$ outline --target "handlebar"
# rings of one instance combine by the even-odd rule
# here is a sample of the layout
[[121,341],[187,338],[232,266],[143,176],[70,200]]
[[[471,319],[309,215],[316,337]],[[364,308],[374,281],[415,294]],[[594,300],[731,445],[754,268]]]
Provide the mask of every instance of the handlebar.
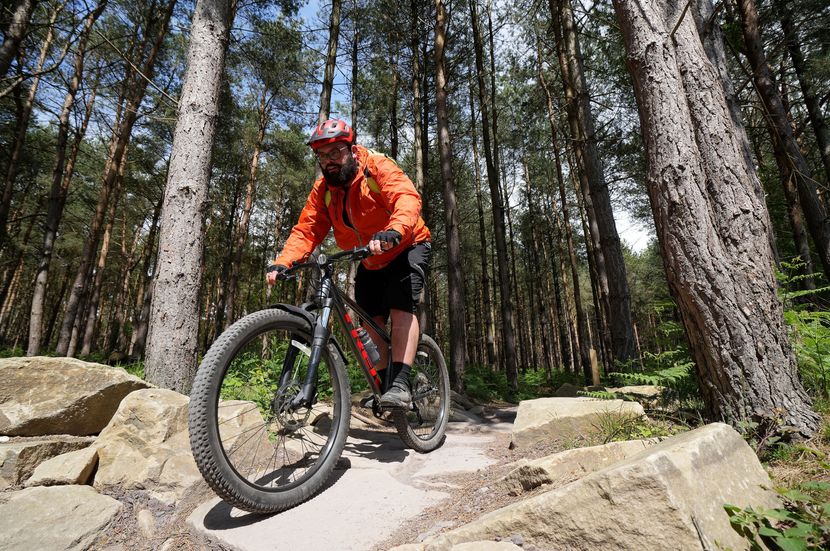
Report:
[[290,267],[284,271],[282,277],[288,277],[293,276],[299,270],[311,267],[317,267],[321,269],[331,266],[336,263],[345,260],[354,261],[358,261],[373,255],[367,246],[365,246],[339,252],[332,255],[325,255],[321,253],[315,261],[296,262]]

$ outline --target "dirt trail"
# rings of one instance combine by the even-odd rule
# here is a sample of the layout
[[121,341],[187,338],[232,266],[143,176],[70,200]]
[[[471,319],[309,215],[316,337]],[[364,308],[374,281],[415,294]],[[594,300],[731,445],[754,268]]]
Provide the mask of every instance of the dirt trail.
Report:
[[381,425],[367,423],[354,415],[342,461],[325,490],[307,502],[280,514],[269,516],[254,515],[234,509],[215,498],[199,506],[188,519],[188,524],[199,534],[223,546],[242,551],[277,550],[367,550],[391,543],[406,526],[422,524],[424,511],[447,500],[460,489],[452,480],[453,476],[473,473],[499,462],[492,450],[502,447],[511,428],[513,411],[500,410],[476,423],[450,423],[444,446],[428,454],[418,454],[405,448],[395,432]]

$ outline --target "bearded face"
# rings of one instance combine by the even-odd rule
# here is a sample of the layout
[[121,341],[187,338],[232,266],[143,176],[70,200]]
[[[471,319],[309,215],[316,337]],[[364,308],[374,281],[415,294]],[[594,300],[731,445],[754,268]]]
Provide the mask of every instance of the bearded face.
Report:
[[347,187],[357,173],[358,169],[358,165],[356,160],[352,154],[350,148],[343,144],[332,144],[331,148],[321,148],[317,153],[319,163],[326,182],[329,186],[338,187]]

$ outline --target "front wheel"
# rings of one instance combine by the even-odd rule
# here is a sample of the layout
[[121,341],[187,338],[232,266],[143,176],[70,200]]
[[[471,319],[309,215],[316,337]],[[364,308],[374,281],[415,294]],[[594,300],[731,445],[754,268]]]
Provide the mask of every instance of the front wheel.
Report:
[[253,313],[239,320],[224,332],[211,347],[201,364],[194,382],[189,409],[190,443],[197,465],[207,483],[225,501],[243,510],[260,513],[274,513],[293,507],[314,495],[328,479],[345,446],[350,414],[350,395],[346,372],[339,354],[331,343],[323,353],[317,372],[316,391],[311,404],[294,402],[305,382],[310,352],[311,328],[307,320],[279,309],[268,309]]
[[450,416],[451,409],[449,379],[446,363],[440,349],[433,339],[426,335],[422,335],[410,374],[410,383],[413,405],[409,411],[394,410],[392,414],[394,424],[403,442],[409,447],[418,452],[425,453],[434,450],[443,443],[446,426]]

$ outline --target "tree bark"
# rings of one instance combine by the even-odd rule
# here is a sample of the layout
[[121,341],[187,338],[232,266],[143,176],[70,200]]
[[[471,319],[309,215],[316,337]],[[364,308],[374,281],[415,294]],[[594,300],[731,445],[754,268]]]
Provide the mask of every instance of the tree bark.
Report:
[[775,430],[778,418],[807,438],[818,428],[819,416],[811,410],[810,399],[801,386],[783,318],[783,306],[777,297],[765,204],[758,199],[718,74],[707,58],[691,17],[683,17],[683,2],[666,5],[655,0],[613,1],[624,39],[628,65],[634,80],[648,165],[647,185],[670,289],[680,311],[700,378],[703,395],[710,417],[736,425],[753,418]]
[[[718,73],[724,91],[727,104],[738,138],[741,142],[744,159],[755,186],[755,192],[761,202],[766,202],[766,194],[755,170],[755,161],[752,151],[752,144],[747,133],[743,120],[741,103],[735,93],[727,62],[723,34],[718,23],[716,9],[713,5],[711,0],[695,0],[691,6],[691,12],[694,18],[706,55]],[[778,263],[777,248],[772,230],[769,235],[770,243],[777,264]],[[768,219],[767,223],[771,229],[772,223]],[[759,156],[758,163],[762,162]]]
[[626,362],[635,356],[630,306],[630,298],[620,240],[616,228],[608,188],[596,143],[594,123],[587,86],[582,66],[582,56],[575,26],[570,0],[550,0],[551,12],[559,23],[553,25],[558,32],[561,27],[561,38],[557,37],[560,63],[567,102],[567,109],[584,202],[589,221],[590,237],[592,241],[601,302],[605,311],[605,322],[610,332],[612,359],[606,364],[610,367],[614,361]]
[[7,73],[12,61],[17,55],[21,42],[25,35],[33,12],[37,4],[37,0],[19,0],[14,10],[11,20],[7,29],[5,30],[3,43],[0,46],[0,81]]
[[199,310],[198,298],[201,276],[199,268],[203,250],[203,228],[219,94],[232,11],[229,0],[197,0],[191,27],[191,39],[187,57],[188,63],[181,96],[167,183],[164,196],[159,241],[159,250],[149,322],[145,371],[147,380],[159,386],[188,394],[196,371]]
[[830,280],[830,218],[818,197],[816,184],[793,134],[789,119],[782,103],[773,74],[767,62],[760,36],[759,21],[754,0],[738,0],[737,2],[743,23],[743,33],[746,55],[752,69],[753,80],[774,132],[772,136],[773,148],[782,178],[792,178],[795,182],[807,226],[813,240],[826,277]]
[[[512,293],[508,263],[504,206],[500,189],[498,169],[496,162],[497,150],[491,146],[491,125],[489,121],[489,104],[484,77],[483,50],[476,0],[470,0],[471,20],[475,52],[475,59],[482,125],[482,135],[486,167],[491,196],[491,206],[493,217],[495,246],[498,268],[501,313],[502,317],[502,366],[507,376],[508,384],[511,393],[518,392],[518,376],[516,356],[515,324]],[[496,90],[491,90],[490,95],[494,94]]]
[[447,243],[448,299],[450,339],[450,371],[452,388],[458,392],[464,392],[465,350],[465,329],[464,280],[461,270],[463,262],[460,244],[459,227],[460,221],[457,204],[452,163],[452,146],[448,123],[446,65],[445,53],[446,37],[446,14],[444,0],[435,0],[436,11],[435,34],[436,90],[436,110],[444,206],[446,239]]
[[[66,151],[69,134],[70,117],[76,94],[82,79],[87,42],[93,26],[107,4],[107,0],[101,0],[96,7],[86,17],[76,50],[74,72],[70,81],[59,118],[55,165],[52,172],[52,180],[48,200],[43,246],[39,263],[36,272],[29,323],[29,338],[26,355],[32,356],[40,353],[43,320],[47,281],[55,242],[63,211],[77,153],[83,133],[76,136],[76,145],[67,164]],[[93,101],[89,101],[87,108],[83,131],[90,118]]]

